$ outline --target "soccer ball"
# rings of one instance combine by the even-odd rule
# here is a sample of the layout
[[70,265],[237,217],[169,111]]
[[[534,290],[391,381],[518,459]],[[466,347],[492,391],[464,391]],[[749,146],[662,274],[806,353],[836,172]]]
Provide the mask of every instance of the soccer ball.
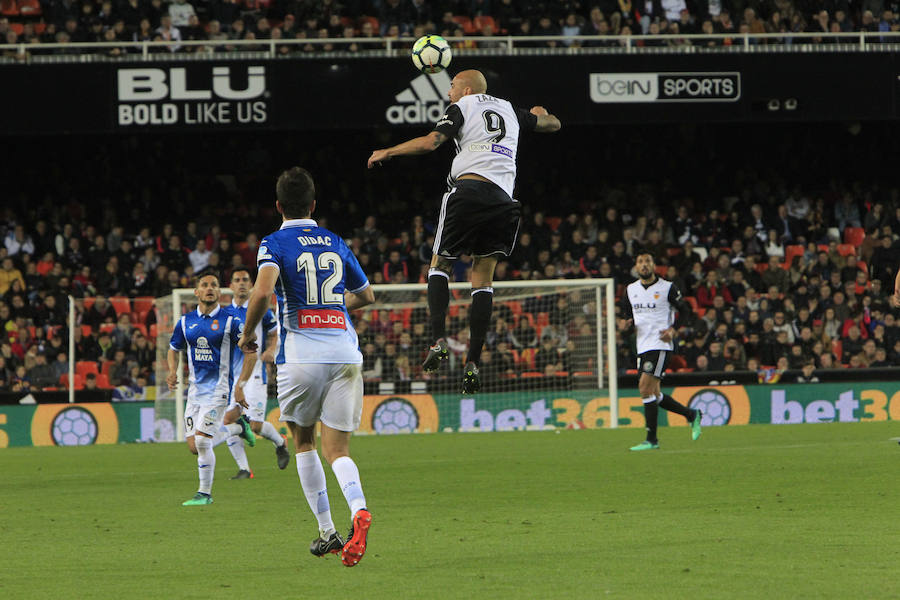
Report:
[[447,41],[439,35],[427,35],[420,38],[414,43],[411,56],[414,66],[419,70],[428,74],[435,74],[447,68],[451,61],[452,55],[450,47]]
[[415,433],[418,424],[418,416],[414,407],[404,399],[391,399],[382,403],[377,407],[373,416],[373,429],[377,434]]
[[702,417],[701,424],[705,426],[712,425],[724,425],[728,423],[730,419],[731,409],[730,405],[726,397],[716,390],[706,390],[694,395],[688,403],[690,408],[699,409],[703,412]]
[[52,423],[52,436],[56,445],[62,446],[92,445],[97,439],[97,423],[93,415],[88,411],[81,408],[73,407],[59,412]]

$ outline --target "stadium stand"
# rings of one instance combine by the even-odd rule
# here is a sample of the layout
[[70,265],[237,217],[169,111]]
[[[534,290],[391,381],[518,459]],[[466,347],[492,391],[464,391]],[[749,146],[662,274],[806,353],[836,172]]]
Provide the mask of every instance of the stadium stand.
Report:
[[[692,132],[624,128],[595,129],[597,155],[579,153],[575,141],[586,132],[561,132],[561,147],[574,149],[549,165],[539,152],[522,152],[518,192],[524,208],[520,242],[512,256],[498,267],[497,279],[613,277],[620,289],[631,280],[632,257],[643,248],[654,252],[663,275],[679,283],[698,319],[679,336],[685,363],[673,363],[675,371],[698,370],[697,357],[718,342],[723,350],[723,369],[771,368],[813,359],[818,366],[888,366],[900,359],[900,327],[887,307],[900,252],[900,214],[895,183],[874,177],[862,182],[840,173],[891,173],[886,157],[897,156],[898,138],[875,126],[854,137],[835,125],[804,133],[804,142],[766,128],[698,128]],[[109,138],[91,162],[70,163],[65,157],[81,150],[77,141],[18,140],[8,159],[9,172],[24,175],[6,182],[9,201],[0,220],[0,389],[24,389],[41,353],[52,366],[67,349],[66,295],[77,297],[76,361],[81,386],[87,373],[99,372],[98,387],[153,384],[157,321],[152,299],[189,285],[200,240],[213,251],[203,260],[223,276],[255,254],[247,232],[268,232],[279,222],[271,201],[271,182],[288,161],[312,165],[319,185],[319,220],[343,233],[373,282],[424,282],[444,175],[442,166],[404,171],[402,163],[374,172],[331,168],[346,161],[334,148],[354,145],[354,133],[337,141],[330,132],[307,135],[303,146],[277,135],[207,136],[183,145],[179,136]],[[516,340],[506,348],[513,373],[546,376],[534,364],[542,333],[553,318],[547,307],[513,300],[503,312]],[[402,308],[371,318],[421,337],[425,332],[426,310]],[[815,158],[831,176],[823,180],[794,167],[773,173],[767,161],[804,165]],[[634,367],[633,341],[624,335],[617,341],[621,372]],[[390,339],[370,329],[359,336],[381,357]],[[733,143],[735,135],[754,148],[773,138],[773,156],[761,158]],[[563,337],[558,342],[562,372],[585,377],[585,366],[569,365]],[[117,349],[125,351],[128,369],[110,370]],[[648,168],[667,163],[671,179],[659,181]],[[422,340],[415,338],[408,364],[419,365]],[[596,177],[568,178],[559,167],[564,163],[570,172],[601,173]],[[716,270],[720,284],[712,294],[704,277]],[[641,147],[641,160],[613,148]],[[467,261],[458,262],[455,279],[466,280]],[[406,187],[395,185],[401,171]],[[696,302],[700,291],[708,306]],[[376,379],[392,377],[383,369]]]
[[[677,0],[663,4],[633,5],[605,3],[606,12],[594,3],[503,0],[481,3],[450,0],[434,2],[380,2],[361,0],[344,3],[246,0],[242,2],[205,1],[161,3],[148,0],[95,3],[62,3],[33,0],[0,0],[0,43],[39,43],[160,41],[176,39],[221,42],[244,40],[420,36],[426,33],[471,37],[472,41],[456,42],[458,48],[474,48],[483,35],[608,35],[639,36],[647,34],[671,36],[671,40],[635,41],[638,46],[732,45],[728,34],[888,32],[900,31],[897,15],[889,5],[838,4],[829,12],[819,4],[790,1],[744,5],[729,2],[698,4]],[[287,52],[313,53],[324,51],[324,46],[300,44],[283,49]],[[340,50],[356,52],[379,48],[358,42],[347,42]],[[209,47],[172,45],[170,52],[207,52]],[[562,41],[565,46],[617,44],[611,40],[584,41]],[[724,36],[717,39],[691,41],[677,36],[703,33]],[[170,16],[178,37],[160,21]],[[561,42],[549,41],[527,44],[554,48]],[[762,43],[781,44],[790,42],[773,36]],[[215,45],[216,51],[234,51],[235,46]],[[80,53],[88,50],[71,48],[66,53]],[[111,55],[129,52],[123,47]],[[19,58],[14,51],[6,55]]]

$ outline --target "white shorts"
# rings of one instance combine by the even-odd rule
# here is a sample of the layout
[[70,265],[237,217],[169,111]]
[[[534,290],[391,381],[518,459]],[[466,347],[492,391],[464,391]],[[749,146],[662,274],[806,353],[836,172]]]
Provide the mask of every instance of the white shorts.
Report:
[[217,402],[188,402],[185,408],[184,422],[185,430],[185,437],[189,437],[194,436],[197,431],[204,433],[210,436],[214,436],[219,431],[223,424],[227,403],[224,399]]
[[[267,400],[267,386],[262,381],[261,375],[257,375],[251,377],[244,386],[244,393],[248,408],[241,407],[242,413],[251,421],[261,422],[265,421],[265,412]],[[241,406],[234,400],[234,393],[232,390],[232,397],[227,409],[229,412],[236,407]]]
[[361,374],[362,364],[282,364],[278,366],[277,374],[278,396],[281,413],[280,421],[289,421],[305,427],[313,425],[318,421],[334,429],[347,432],[355,431],[360,426],[363,404],[363,380]]

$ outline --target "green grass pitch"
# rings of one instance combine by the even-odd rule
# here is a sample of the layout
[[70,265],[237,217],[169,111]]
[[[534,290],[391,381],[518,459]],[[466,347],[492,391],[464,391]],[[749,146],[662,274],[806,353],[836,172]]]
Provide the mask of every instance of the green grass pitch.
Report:
[[[353,448],[374,520],[366,556],[356,568],[344,568],[337,557],[313,558],[307,548],[317,529],[301,492],[293,462],[284,472],[278,471],[270,444],[247,450],[257,478],[231,482],[236,467],[225,446],[219,446],[212,507],[181,507],[196,489],[196,462],[182,444],[10,449],[0,451],[0,598],[519,598],[900,598],[900,522],[897,518],[900,447],[888,439],[899,431],[892,423],[855,424],[707,428],[699,442],[691,442],[687,428],[661,428],[662,450],[631,454],[626,448],[643,438],[640,430],[415,435],[354,438]],[[333,516],[343,532],[349,524],[348,509],[327,467]]]

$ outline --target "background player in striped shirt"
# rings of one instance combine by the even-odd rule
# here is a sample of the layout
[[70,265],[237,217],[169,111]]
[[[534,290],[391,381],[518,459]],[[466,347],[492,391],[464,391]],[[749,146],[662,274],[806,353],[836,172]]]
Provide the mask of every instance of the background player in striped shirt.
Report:
[[[182,316],[174,328],[167,357],[167,384],[172,391],[176,388],[178,379],[178,353],[186,350],[189,369],[188,396],[185,411],[185,434],[190,451],[198,456],[199,488],[194,497],[183,503],[185,506],[212,504],[211,490],[216,462],[213,447],[213,438],[218,434],[243,436],[251,446],[255,445],[255,436],[247,422],[224,425],[223,420],[230,397],[235,374],[232,370],[232,352],[238,352],[237,343],[243,327],[242,321],[221,308],[219,304],[220,286],[217,274],[201,274],[196,277],[194,293],[198,300],[198,308]],[[255,360],[247,360],[245,366],[244,379],[248,378]]]
[[[667,394],[662,394],[660,384],[665,375],[666,362],[674,349],[674,340],[680,321],[686,321],[694,314],[676,285],[657,276],[655,269],[655,261],[651,253],[642,253],[637,256],[635,265],[639,279],[628,285],[621,301],[622,319],[619,325],[622,332],[633,324],[636,329],[639,379],[639,388],[644,407],[647,435],[645,442],[631,447],[632,451],[658,449],[657,424],[659,407],[683,416],[691,423],[692,439],[699,439],[701,432],[701,411],[683,406]],[[677,311],[679,323],[675,323]]]
[[[360,426],[363,398],[362,355],[348,312],[374,302],[374,294],[358,261],[341,237],[319,226],[310,218],[315,206],[315,187],[310,174],[299,166],[281,173],[276,185],[276,208],[283,217],[281,229],[265,237],[259,245],[257,282],[248,306],[246,326],[240,347],[251,351],[256,345],[255,328],[262,318],[273,290],[278,302],[279,347],[276,357],[278,397],[282,421],[286,421],[294,438],[299,479],[310,508],[318,521],[319,537],[311,543],[310,552],[317,556],[340,552],[343,564],[349,567],[357,564],[365,552],[372,515],[367,509],[358,469],[349,452],[350,434]],[[330,464],[350,509],[352,526],[345,544],[332,523],[324,470],[316,450],[316,423],[321,421],[321,439],[323,455]]]
[[[285,469],[289,462],[290,457],[285,440],[272,424],[265,420],[265,412],[267,399],[267,381],[266,368],[274,359],[278,335],[274,316],[271,310],[267,310],[255,332],[258,339],[262,340],[258,358],[250,378],[242,388],[235,387],[225,418],[225,424],[236,423],[238,419],[249,420],[250,426],[255,434],[271,441],[275,447],[278,469]],[[232,273],[229,286],[233,294],[232,304],[225,308],[243,322],[245,318],[252,285],[250,270],[246,267],[238,267]],[[228,446],[240,470],[232,479],[247,479],[253,477],[246,454],[243,439],[239,436],[232,436],[227,439]],[[243,352],[234,352],[233,357],[233,373],[240,373],[243,365]],[[247,404],[246,409],[237,402],[236,396],[243,396]]]
[[512,198],[515,183],[518,142],[522,131],[554,132],[560,129],[560,120],[538,105],[529,111],[515,108],[510,102],[487,94],[487,83],[481,71],[467,70],[459,73],[452,80],[448,95],[451,104],[431,133],[386,149],[375,150],[367,161],[369,169],[395,156],[424,154],[433,151],[450,138],[454,139],[456,151],[448,178],[449,191],[443,197],[428,280],[428,301],[434,342],[423,364],[423,370],[434,371],[449,357],[445,326],[449,302],[448,284],[453,260],[465,253],[474,256],[471,278],[472,304],[470,315],[470,342],[463,380],[463,393],[474,393],[480,389],[478,366],[492,311],[493,277],[499,256],[509,256],[515,244],[521,212],[518,202]]

